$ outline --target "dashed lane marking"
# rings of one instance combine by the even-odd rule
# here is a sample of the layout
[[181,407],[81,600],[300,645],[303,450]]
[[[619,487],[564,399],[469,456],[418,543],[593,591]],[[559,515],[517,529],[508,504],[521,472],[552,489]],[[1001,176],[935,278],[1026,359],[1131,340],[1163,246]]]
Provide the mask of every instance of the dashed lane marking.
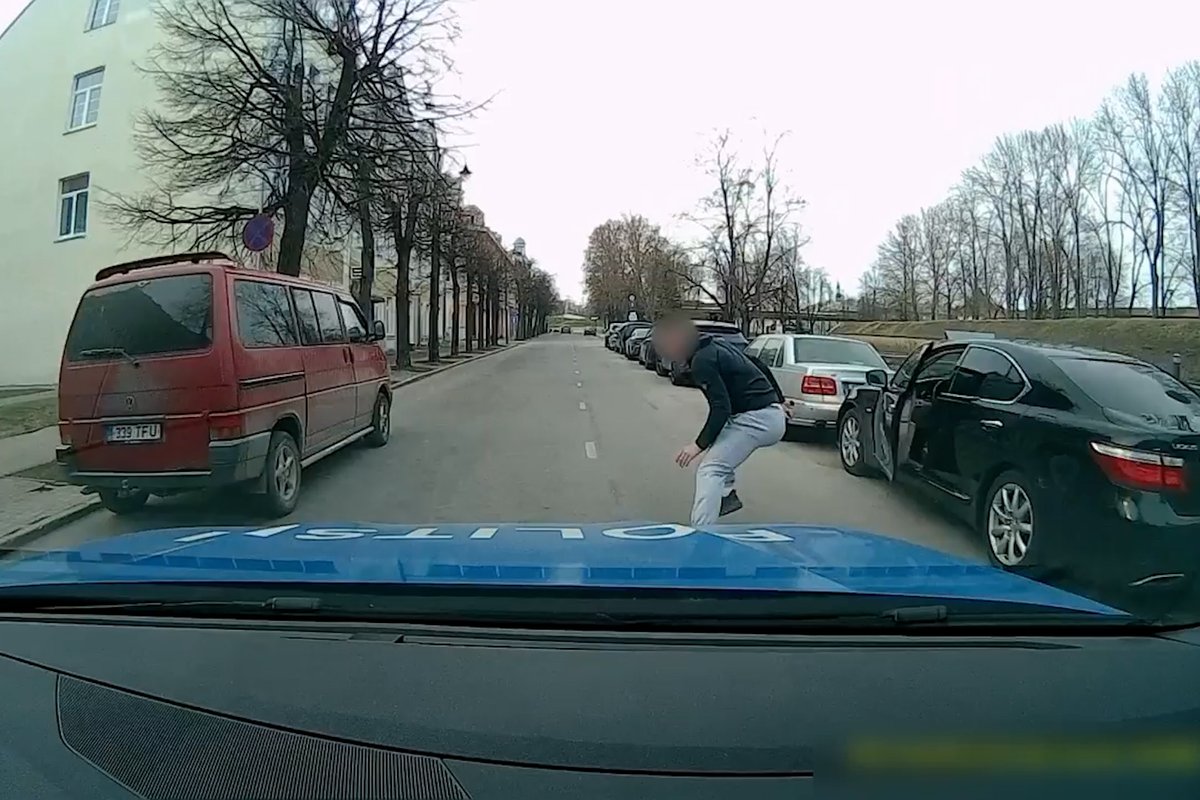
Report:
[[587,408],[586,403],[581,401],[579,404],[579,409],[582,410],[586,410]]
[[584,447],[586,456],[590,459],[597,459],[597,452],[595,443],[591,441],[586,441]]

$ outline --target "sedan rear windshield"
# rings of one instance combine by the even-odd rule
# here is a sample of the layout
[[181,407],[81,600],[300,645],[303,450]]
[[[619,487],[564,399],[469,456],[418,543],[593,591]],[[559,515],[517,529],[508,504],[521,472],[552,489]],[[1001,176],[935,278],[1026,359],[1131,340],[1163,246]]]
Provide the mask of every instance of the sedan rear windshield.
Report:
[[1142,363],[1078,358],[1055,358],[1055,362],[1086,394],[1103,407],[1151,421],[1190,419],[1187,429],[1200,429],[1200,395],[1178,380],[1163,371]]
[[860,342],[832,339],[817,339],[795,338],[794,343],[794,362],[799,363],[844,364],[861,365],[886,370],[886,364],[880,355],[870,345]]
[[212,278],[206,274],[157,278],[92,289],[83,296],[67,339],[66,354],[69,361],[131,357],[205,349],[212,343]]

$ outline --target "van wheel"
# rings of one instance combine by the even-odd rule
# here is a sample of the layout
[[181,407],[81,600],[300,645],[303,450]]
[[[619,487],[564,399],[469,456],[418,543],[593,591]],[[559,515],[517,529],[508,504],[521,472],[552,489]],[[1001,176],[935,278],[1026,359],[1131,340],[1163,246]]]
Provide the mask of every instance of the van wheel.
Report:
[[103,506],[111,512],[118,515],[130,514],[140,510],[147,504],[149,493],[143,490],[130,490],[102,489],[97,492]]
[[294,510],[298,502],[301,480],[301,462],[299,450],[291,435],[282,431],[274,431],[271,435],[265,466],[265,489],[262,499],[264,512],[272,518],[285,516]]
[[366,444],[371,447],[382,447],[388,443],[390,436],[390,403],[386,394],[380,392],[374,407],[371,432],[365,438]]

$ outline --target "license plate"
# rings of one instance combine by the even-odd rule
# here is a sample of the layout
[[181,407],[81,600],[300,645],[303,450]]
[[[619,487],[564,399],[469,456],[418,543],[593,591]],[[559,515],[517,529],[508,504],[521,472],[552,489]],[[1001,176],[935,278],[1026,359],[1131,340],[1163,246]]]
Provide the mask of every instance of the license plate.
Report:
[[106,441],[113,443],[130,443],[156,441],[161,440],[161,423],[140,423],[136,424],[111,425],[106,427]]

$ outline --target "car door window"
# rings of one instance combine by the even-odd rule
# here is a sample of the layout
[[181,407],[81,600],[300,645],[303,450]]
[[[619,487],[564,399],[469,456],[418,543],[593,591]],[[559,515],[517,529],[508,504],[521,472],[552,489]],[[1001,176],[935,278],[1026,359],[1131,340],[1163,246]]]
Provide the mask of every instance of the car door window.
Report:
[[762,362],[771,367],[775,367],[780,366],[782,346],[781,342],[777,339],[770,339],[762,348],[760,359]]
[[313,292],[312,296],[318,324],[321,332],[321,342],[330,344],[345,343],[347,339],[337,307],[337,302],[332,294],[324,292]]
[[919,400],[932,400],[934,394],[951,376],[958,360],[962,353],[962,349],[957,349],[942,351],[934,355],[922,365],[913,377],[914,393]]
[[339,299],[338,306],[346,333],[350,342],[362,342],[366,340],[367,324],[358,308],[347,301]]
[[296,309],[301,341],[306,345],[315,345],[321,343],[321,334],[311,291],[299,289],[291,289],[292,295]]
[[764,341],[761,337],[755,339],[745,350],[746,355],[755,358],[761,358],[761,353]]
[[287,289],[284,285],[256,281],[236,280],[234,286],[238,333],[242,344],[248,347],[269,347],[292,346],[298,343],[298,336]]
[[1003,402],[1015,400],[1025,388],[1025,382],[1019,371],[1010,359],[998,351],[980,347],[969,347],[954,371],[948,392],[958,396]]
[[906,387],[911,378],[912,373],[925,350],[923,347],[914,351],[907,357],[897,369],[894,375],[892,383],[894,388],[899,389]]

